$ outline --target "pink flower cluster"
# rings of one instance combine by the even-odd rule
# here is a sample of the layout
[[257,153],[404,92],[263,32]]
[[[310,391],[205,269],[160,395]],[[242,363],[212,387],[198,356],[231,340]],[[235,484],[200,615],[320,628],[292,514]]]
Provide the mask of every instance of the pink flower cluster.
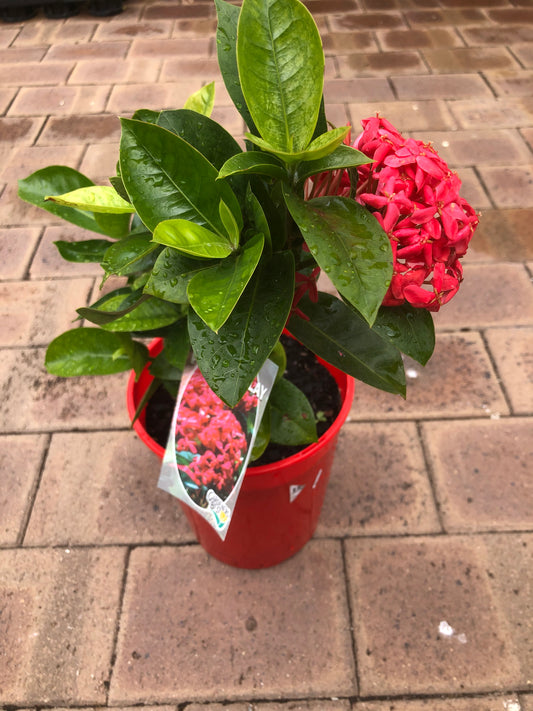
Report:
[[[393,275],[390,286],[383,300],[385,307],[406,303],[435,312],[455,295],[462,279],[462,267],[459,260],[465,253],[478,221],[478,216],[470,205],[459,194],[461,181],[431,145],[401,135],[385,118],[374,117],[362,121],[363,132],[352,145],[374,161],[358,168],[357,201],[371,210],[390,239],[393,255]],[[307,190],[308,197],[330,194],[350,196],[350,185],[346,171],[335,171],[333,177],[315,176]]]
[[[235,415],[210,389],[201,372],[197,369],[190,378],[179,407],[176,429],[176,452],[189,452],[196,455],[189,466],[180,465],[180,469],[201,489],[205,487],[200,498],[205,494],[205,489],[214,489],[221,498],[226,498],[232,490],[238,473],[247,451],[248,444],[240,422]],[[247,393],[241,402],[242,412],[248,412],[256,403],[257,397]]]

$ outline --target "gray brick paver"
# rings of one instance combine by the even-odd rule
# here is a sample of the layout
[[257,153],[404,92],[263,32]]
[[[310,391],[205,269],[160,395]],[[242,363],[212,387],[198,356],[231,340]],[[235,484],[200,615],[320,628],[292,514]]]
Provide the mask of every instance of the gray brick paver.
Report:
[[[138,548],[132,553],[121,621],[116,665],[110,688],[110,699],[113,704],[163,701],[208,700],[285,697],[348,696],[356,692],[340,545],[333,541],[314,541],[295,557],[276,567],[260,571],[245,571],[228,567],[210,558],[199,548]],[[171,650],[179,650],[180,660],[177,666]],[[223,594],[213,596],[213,583]],[[202,662],[206,653],[211,661],[207,665]]]

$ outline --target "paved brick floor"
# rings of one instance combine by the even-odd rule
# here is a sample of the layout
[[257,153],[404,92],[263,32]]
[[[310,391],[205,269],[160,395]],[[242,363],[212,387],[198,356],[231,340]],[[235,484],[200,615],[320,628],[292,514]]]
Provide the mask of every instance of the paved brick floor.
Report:
[[174,500],[155,488],[159,464],[129,430],[124,404],[125,376],[64,382],[44,373],[43,347],[72,320],[75,307],[94,298],[97,273],[92,265],[66,265],[55,255],[53,240],[79,238],[83,234],[18,201],[15,180],[51,162],[65,163],[101,180],[113,171],[119,132],[116,114],[127,115],[137,108],[176,108],[205,81],[216,78],[216,116],[238,137],[243,129],[215,68],[214,7],[208,0],[128,0],[123,14],[99,20],[84,11],[71,19],[52,21],[41,15],[23,24],[0,24],[0,388],[0,709],[135,707],[184,711],[533,711],[533,0],[308,0],[325,41],[328,114],[336,123],[359,120],[378,111],[415,137],[431,139],[464,179],[465,194],[484,215],[465,266],[465,282],[458,297],[437,316],[438,347],[428,368],[410,367],[407,402],[361,386],[340,440],[333,476],[315,539],[298,555],[278,567],[258,572],[231,569],[209,558],[195,542]]

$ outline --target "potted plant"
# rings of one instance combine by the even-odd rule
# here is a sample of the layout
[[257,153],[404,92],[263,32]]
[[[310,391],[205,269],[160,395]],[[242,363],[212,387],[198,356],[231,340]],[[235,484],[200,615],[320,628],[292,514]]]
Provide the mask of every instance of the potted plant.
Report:
[[[323,463],[309,468],[304,483],[271,464],[272,483],[247,471],[242,497],[255,494],[259,502],[244,518],[258,529],[250,536],[234,522],[228,535],[256,549],[276,536],[280,517],[270,509],[281,498],[274,485],[281,482],[292,492],[317,490],[317,501],[285,496],[285,506],[300,500],[308,527],[303,538],[311,536],[323,495],[337,430],[348,411],[353,378],[391,393],[406,395],[402,352],[425,365],[434,348],[432,313],[455,294],[462,277],[460,262],[478,221],[474,210],[457,194],[461,183],[431,146],[404,137],[382,117],[367,119],[353,147],[349,144],[350,126],[328,127],[323,100],[324,57],[318,29],[300,0],[243,0],[242,7],[215,0],[218,16],[217,43],[220,69],[230,96],[248,126],[244,148],[210,116],[214,98],[213,83],[191,96],[183,109],[172,111],[141,109],[123,121],[117,172],[108,186],[97,186],[72,168],[49,166],[20,181],[20,197],[101,236],[97,239],[55,243],[65,260],[101,262],[105,277],[122,276],[126,283],[77,313],[93,326],[72,329],[56,338],[47,349],[46,366],[51,373],[63,376],[115,373],[133,368],[129,406],[139,412],[161,384],[175,396],[179,380],[191,353],[212,391],[230,408],[240,401],[268,357],[285,372],[285,354],[279,340],[284,330],[319,357],[340,384],[345,398],[334,434],[316,438],[315,415],[298,389],[284,378],[276,380],[253,454],[259,456],[271,440],[317,449],[327,440],[331,449]],[[225,553],[214,540],[212,553],[230,563],[255,567],[285,558],[304,543],[288,521],[274,555],[261,550],[264,561]],[[317,279],[321,269],[330,277],[338,294],[318,292]],[[211,534],[193,521],[202,544]],[[144,342],[147,337],[159,337],[150,352]]]

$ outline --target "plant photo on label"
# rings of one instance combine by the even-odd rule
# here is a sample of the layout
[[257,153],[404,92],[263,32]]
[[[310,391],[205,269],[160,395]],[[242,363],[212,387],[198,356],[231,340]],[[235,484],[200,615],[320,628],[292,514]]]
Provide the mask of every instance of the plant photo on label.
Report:
[[[101,263],[104,283],[110,276],[123,278],[123,284],[76,313],[86,324],[59,335],[48,347],[45,366],[58,376],[105,375],[133,369],[139,375],[147,365],[154,379],[139,407],[139,412],[160,385],[175,397],[185,365],[195,362],[210,389],[230,409],[241,400],[268,357],[280,370],[270,398],[283,415],[276,418],[269,401],[251,459],[259,457],[271,441],[299,445],[317,441],[316,420],[303,393],[285,377],[285,352],[279,340],[284,330],[328,364],[371,386],[404,397],[406,393],[403,353],[424,365],[434,351],[433,315],[457,293],[462,279],[461,263],[479,218],[460,194],[461,181],[429,144],[404,136],[382,116],[363,118],[361,132],[350,126],[333,127],[328,121],[324,98],[324,57],[319,31],[307,8],[298,0],[243,0],[241,6],[215,0],[218,22],[216,39],[220,70],[228,92],[248,129],[238,140],[210,117],[214,104],[214,83],[201,87],[180,109],[159,111],[142,107],[131,116],[123,119],[116,174],[107,185],[97,185],[76,170],[63,166],[47,166],[19,182],[19,197],[98,236],[76,242],[59,241],[56,248],[67,261]],[[206,427],[200,443],[189,433],[187,415],[181,420],[182,436],[195,456],[187,465],[191,482],[201,488],[207,476],[216,478],[215,489],[222,491],[235,472],[217,468],[218,449],[230,446],[236,463],[244,455],[246,443],[224,409],[221,421]],[[164,339],[162,351],[152,359],[144,341],[155,336]],[[319,273],[328,275],[337,293],[318,290]]]

